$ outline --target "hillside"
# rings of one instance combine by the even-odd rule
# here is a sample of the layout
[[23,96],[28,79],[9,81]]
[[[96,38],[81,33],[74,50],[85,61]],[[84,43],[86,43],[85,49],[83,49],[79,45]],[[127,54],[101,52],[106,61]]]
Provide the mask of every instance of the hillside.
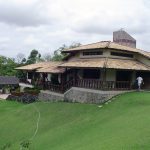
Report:
[[[134,92],[124,94],[113,99],[111,103],[106,104],[102,107],[98,107],[98,105],[65,103],[47,103],[39,102],[32,104],[26,105],[15,102],[8,102],[0,101],[0,149],[7,147],[12,150],[20,149],[20,142],[28,140],[33,136],[30,146],[31,150],[101,150],[121,150],[119,149],[128,150],[150,150],[150,126],[149,128],[150,121],[150,93],[146,92]],[[33,138],[37,125],[37,121],[39,121],[37,134]]]

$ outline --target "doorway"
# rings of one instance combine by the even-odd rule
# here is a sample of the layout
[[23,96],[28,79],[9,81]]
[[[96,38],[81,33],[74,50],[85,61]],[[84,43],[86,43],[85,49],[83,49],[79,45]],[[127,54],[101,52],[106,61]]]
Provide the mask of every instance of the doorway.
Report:
[[140,76],[144,79],[143,80],[144,84],[141,86],[145,89],[150,89],[150,72],[137,72],[136,74],[136,78]]

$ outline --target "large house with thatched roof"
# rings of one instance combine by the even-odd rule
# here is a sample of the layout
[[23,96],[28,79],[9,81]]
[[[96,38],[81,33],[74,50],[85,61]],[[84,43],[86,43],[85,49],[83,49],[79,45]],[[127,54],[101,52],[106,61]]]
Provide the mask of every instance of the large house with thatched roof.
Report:
[[17,69],[22,70],[27,72],[27,79],[34,81],[34,84],[38,85],[45,89],[48,89],[52,91],[60,92],[64,92],[72,87],[78,87],[95,89],[106,90],[121,90],[125,89],[125,90],[134,88],[135,82],[137,77],[140,76],[144,79],[144,84],[142,88],[146,89],[150,88],[150,53],[136,48],[136,40],[123,30],[120,30],[113,33],[113,42],[109,41],[103,41],[95,43],[80,46],[75,48],[65,50],[62,52],[67,54],[67,55],[62,62],[43,62],[29,65],[17,68]]

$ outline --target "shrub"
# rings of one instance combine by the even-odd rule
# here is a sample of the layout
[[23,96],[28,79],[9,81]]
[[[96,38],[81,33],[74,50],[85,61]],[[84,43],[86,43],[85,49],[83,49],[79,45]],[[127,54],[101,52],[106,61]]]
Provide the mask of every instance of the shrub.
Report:
[[26,87],[25,89],[24,87],[24,92],[27,93],[31,94],[36,95],[40,93],[40,90],[37,88],[32,88]]
[[17,88],[16,88],[14,92],[20,92],[20,87],[19,87]]
[[21,96],[25,93],[21,92],[20,92],[14,91],[16,92],[11,92],[11,95],[16,96]]

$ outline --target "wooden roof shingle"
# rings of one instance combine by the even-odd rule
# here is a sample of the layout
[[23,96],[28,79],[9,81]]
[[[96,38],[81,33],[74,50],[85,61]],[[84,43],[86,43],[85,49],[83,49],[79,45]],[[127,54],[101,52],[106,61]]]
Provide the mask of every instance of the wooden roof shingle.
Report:
[[119,50],[131,52],[136,53],[138,53],[144,56],[149,58],[150,60],[150,52],[144,51],[140,49],[130,47],[121,45],[117,43],[109,41],[102,41],[100,42],[95,43],[84,45],[82,45],[78,47],[70,49],[63,50],[63,52],[68,53],[68,52],[79,51],[83,51],[93,49],[106,49],[106,48]]
[[69,68],[101,68],[116,69],[120,69],[133,70],[137,70],[150,71],[150,67],[136,60],[132,59],[124,59],[108,58],[101,58],[99,59],[84,59],[73,61],[67,62],[60,65],[59,65],[60,67]]
[[61,62],[51,61],[49,62],[42,62],[34,64],[24,66],[16,68],[18,70],[24,70],[31,71],[35,70],[33,71],[44,73],[44,72],[51,73],[61,73],[65,72],[65,69],[61,68],[60,68],[57,66],[63,63]]
[[64,63],[60,65],[59,66],[59,67],[72,68],[103,68],[105,62],[105,58],[100,58],[102,59],[81,59],[73,61],[69,61]]
[[150,71],[150,67],[136,60],[128,59],[114,59],[108,58],[106,64],[106,66],[105,67],[109,69],[119,69],[134,70],[139,70],[146,71]]

